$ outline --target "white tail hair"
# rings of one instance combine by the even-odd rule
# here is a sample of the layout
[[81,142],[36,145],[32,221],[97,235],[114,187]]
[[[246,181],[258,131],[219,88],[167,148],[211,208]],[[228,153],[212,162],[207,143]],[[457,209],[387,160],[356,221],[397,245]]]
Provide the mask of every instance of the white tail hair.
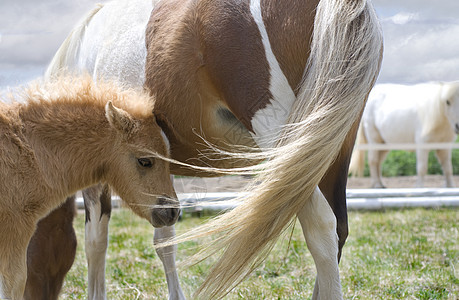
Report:
[[69,69],[74,67],[78,65],[77,56],[78,58],[81,42],[86,30],[86,28],[91,20],[94,16],[103,6],[103,4],[97,4],[96,7],[85,16],[82,21],[78,23],[78,26],[74,28],[61,45],[48,66],[44,77],[47,79],[64,73],[70,71]]
[[301,88],[287,125],[276,148],[262,153],[269,160],[262,166],[263,170],[258,180],[262,182],[252,189],[250,193],[238,207],[179,237],[173,242],[180,242],[202,236],[220,233],[215,242],[198,255],[198,259],[203,259],[223,249],[222,255],[194,296],[211,299],[221,298],[240,282],[256,267],[260,264],[281,234],[295,219],[297,213],[309,199],[329,167],[338,155],[346,136],[363,111],[365,102],[379,71],[382,53],[382,34],[374,10],[366,0],[322,0],[317,8],[310,56],[306,67]]
[[[356,149],[358,148],[354,148],[351,158],[349,168],[349,173],[353,176],[359,177],[363,177],[364,175],[365,163],[365,152],[367,151]],[[368,142],[365,135],[364,130],[362,123],[361,123],[358,130],[356,139],[355,144],[356,146],[362,144],[367,144]]]
[[203,259],[223,249],[222,255],[194,296],[211,299],[221,298],[240,282],[256,267],[260,264],[281,234],[295,219],[296,214],[311,197],[314,190],[338,154],[346,137],[352,126],[359,118],[363,110],[366,99],[376,79],[380,66],[382,51],[382,34],[374,10],[366,0],[322,0],[317,8],[310,56],[305,71],[301,88],[287,125],[276,149],[264,151],[262,155],[269,160],[264,164],[259,178],[260,184],[253,188],[238,207],[179,237],[174,242],[180,242],[203,236],[220,233],[215,242],[198,255],[198,259]]

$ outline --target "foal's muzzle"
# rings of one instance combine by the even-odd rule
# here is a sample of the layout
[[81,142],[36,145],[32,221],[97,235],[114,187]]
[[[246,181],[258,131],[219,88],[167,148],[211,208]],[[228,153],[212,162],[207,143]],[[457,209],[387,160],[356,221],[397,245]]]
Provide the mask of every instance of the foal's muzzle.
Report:
[[165,226],[170,226],[175,224],[181,212],[180,208],[180,204],[177,199],[173,199],[162,197],[158,197],[156,206],[153,208],[151,222],[153,226],[159,228]]

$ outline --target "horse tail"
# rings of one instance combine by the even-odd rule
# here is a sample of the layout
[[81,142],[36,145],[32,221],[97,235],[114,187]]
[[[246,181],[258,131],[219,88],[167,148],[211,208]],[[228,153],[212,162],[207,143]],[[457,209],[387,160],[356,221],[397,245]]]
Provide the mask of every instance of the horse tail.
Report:
[[382,50],[382,34],[374,10],[366,0],[322,0],[317,8],[311,50],[297,99],[291,114],[276,148],[261,152],[267,160],[262,166],[262,171],[257,179],[260,183],[252,188],[249,194],[241,200],[241,204],[234,209],[179,237],[178,242],[213,234],[220,233],[210,246],[201,252],[198,259],[203,259],[223,249],[220,259],[215,263],[206,279],[196,293],[196,297],[215,299],[223,297],[261,263],[284,230],[295,221],[296,214],[311,197],[326,171],[336,158],[350,129],[362,113],[366,99],[376,79],[380,66]]
[[64,41],[54,56],[49,65],[45,73],[45,78],[49,78],[58,75],[63,72],[68,71],[68,69],[77,66],[77,58],[80,50],[81,42],[86,30],[86,28],[94,16],[103,6],[103,4],[97,4],[95,8],[86,15],[83,19],[71,32]]
[[[365,151],[363,150],[358,149],[354,148],[354,150],[352,154],[349,169],[349,174],[351,174],[354,176],[359,177],[363,177],[364,175],[365,161]],[[368,142],[364,133],[363,124],[361,123],[358,130],[355,145],[367,144]]]

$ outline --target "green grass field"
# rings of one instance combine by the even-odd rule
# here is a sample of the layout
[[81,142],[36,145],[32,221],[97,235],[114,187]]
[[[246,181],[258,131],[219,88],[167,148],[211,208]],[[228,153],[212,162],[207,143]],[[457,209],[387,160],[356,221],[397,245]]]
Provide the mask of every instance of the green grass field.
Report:
[[[345,299],[459,299],[459,209],[408,209],[406,210],[390,210],[382,212],[350,212],[350,234],[344,249],[343,258],[340,265],[340,271]],[[161,263],[152,246],[153,234],[152,227],[145,221],[135,216],[128,210],[118,209],[113,212],[110,227],[110,242],[108,254],[106,281],[109,299],[167,299],[167,288]],[[278,242],[266,261],[242,284],[224,299],[306,299],[311,298],[315,275],[315,269],[312,258],[305,245],[300,226],[296,225],[290,243],[288,235]],[[87,272],[84,251],[84,215],[80,212],[75,222],[79,244],[76,260],[66,279],[61,297],[63,299],[86,299],[86,282]],[[212,261],[206,261],[193,267],[178,270],[182,287],[189,298],[204,277]],[[178,261],[187,261],[200,243],[210,243],[211,239],[183,243],[179,246]],[[181,233],[205,220],[187,216],[184,220],[177,224],[177,230]]]

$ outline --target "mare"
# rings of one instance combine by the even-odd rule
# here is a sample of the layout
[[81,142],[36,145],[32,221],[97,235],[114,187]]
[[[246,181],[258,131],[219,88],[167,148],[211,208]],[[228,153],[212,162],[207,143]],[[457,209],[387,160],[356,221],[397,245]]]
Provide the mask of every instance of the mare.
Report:
[[[407,85],[386,84],[376,85],[370,94],[362,119],[361,127],[358,134],[357,143],[365,144],[386,143],[413,143],[417,144],[440,143],[453,143],[459,131],[459,82],[450,82],[448,83],[426,83],[407,86]],[[373,188],[384,188],[381,178],[382,172],[381,167],[388,151],[368,150],[368,161],[370,169],[370,174]],[[436,156],[443,169],[446,187],[453,187],[452,149],[436,149]],[[428,156],[430,149],[416,148],[417,187],[424,187],[424,177],[427,173],[428,165]],[[357,151],[353,155],[350,170],[359,175],[363,175],[364,151]]]
[[[118,0],[97,7],[82,20],[63,43],[48,68],[47,75],[57,74],[63,69],[89,72],[96,78],[109,77],[134,86],[144,86],[155,100],[155,116],[171,143],[171,158],[202,167],[226,169],[245,166],[264,160],[261,183],[239,207],[202,228],[202,234],[221,231],[227,232],[214,246],[227,249],[198,292],[203,297],[217,298],[222,296],[254,268],[286,226],[298,215],[309,248],[315,260],[318,274],[313,298],[337,299],[342,297],[338,267],[341,251],[348,233],[345,191],[349,161],[362,111],[379,70],[382,51],[382,34],[371,3],[366,0],[281,0],[162,0]],[[88,249],[88,257],[89,299],[104,298],[104,250],[97,253]],[[170,299],[184,299],[175,268],[175,245],[156,249],[165,269]],[[104,222],[86,222],[87,231],[104,233],[86,237],[87,249],[96,244],[99,250],[107,247],[107,217]],[[186,168],[174,163],[171,168],[172,174],[214,177],[215,173]],[[92,215],[95,209],[109,211],[110,207],[96,198],[85,200],[87,214]],[[155,243],[175,235],[173,226],[155,230]],[[261,149],[235,153],[233,149],[245,149]],[[101,191],[92,195],[107,197]]]
[[[1,143],[0,168],[1,172],[0,193],[2,197],[0,204],[0,298],[18,300],[23,298],[27,275],[27,248],[38,221],[64,202],[65,197],[83,188],[106,181],[136,213],[147,220],[155,227],[169,226],[175,223],[179,213],[178,202],[170,179],[169,163],[157,157],[168,156],[168,145],[152,112],[153,106],[149,96],[144,93],[129,91],[122,91],[113,84],[99,82],[96,88],[90,76],[79,78],[63,78],[47,84],[36,84],[15,95],[13,99],[22,101],[0,105],[0,119]],[[42,297],[38,290],[35,299]],[[63,245],[53,245],[63,250]]]

